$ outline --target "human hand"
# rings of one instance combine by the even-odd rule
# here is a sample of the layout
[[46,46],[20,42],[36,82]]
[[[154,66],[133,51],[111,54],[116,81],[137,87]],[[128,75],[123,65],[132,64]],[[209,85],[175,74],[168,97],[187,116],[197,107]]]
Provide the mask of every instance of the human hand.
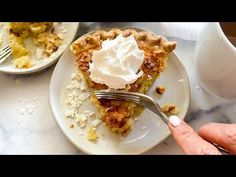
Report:
[[232,154],[236,154],[236,124],[231,124],[211,123],[207,124],[201,127],[198,133],[197,133],[188,125],[183,121],[181,120],[176,116],[171,116],[169,120],[169,122],[168,126],[171,132],[173,137],[177,143],[181,148],[185,154],[206,154],[219,155],[221,154],[217,148],[210,143],[214,143],[222,147],[228,151]]

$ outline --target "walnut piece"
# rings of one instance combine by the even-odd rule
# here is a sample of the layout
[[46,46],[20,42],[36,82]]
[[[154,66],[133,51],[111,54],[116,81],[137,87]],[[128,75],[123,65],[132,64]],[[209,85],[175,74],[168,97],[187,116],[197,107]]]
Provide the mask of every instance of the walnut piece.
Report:
[[156,87],[156,93],[161,94],[163,94],[165,91],[165,87],[161,85],[160,85]]
[[165,113],[170,113],[174,115],[178,115],[180,112],[180,108],[178,108],[175,104],[167,103],[162,106],[162,111]]

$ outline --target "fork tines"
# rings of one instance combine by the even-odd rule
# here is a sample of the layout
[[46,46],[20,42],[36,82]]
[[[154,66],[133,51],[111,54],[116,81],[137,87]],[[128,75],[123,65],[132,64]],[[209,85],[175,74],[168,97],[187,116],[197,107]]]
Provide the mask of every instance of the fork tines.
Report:
[[11,54],[11,50],[10,46],[7,46],[5,47],[0,50],[0,60],[6,57]]
[[134,102],[138,104],[140,104],[140,100],[139,96],[134,95],[131,93],[125,93],[121,91],[96,91],[94,92],[97,97],[97,98],[110,99],[124,101],[129,101]]
[[0,55],[2,53],[10,50],[10,46],[6,46],[0,50]]

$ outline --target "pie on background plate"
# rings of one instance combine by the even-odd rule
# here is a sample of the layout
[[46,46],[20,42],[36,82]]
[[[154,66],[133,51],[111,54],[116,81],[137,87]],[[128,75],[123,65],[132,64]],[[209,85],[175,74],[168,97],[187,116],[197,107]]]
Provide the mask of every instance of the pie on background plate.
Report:
[[[57,61],[57,60],[71,43],[74,39],[77,33],[79,26],[79,22],[53,22],[53,27],[50,27],[50,23],[32,23],[32,26],[26,24],[26,22],[13,23],[5,22],[0,22],[0,35],[2,39],[2,42],[0,46],[0,49],[6,46],[10,43],[13,48],[13,53],[5,62],[0,65],[0,72],[12,74],[25,74],[37,72],[50,66]],[[40,51],[44,51],[47,55],[45,58],[38,55]],[[44,29],[43,26],[48,26],[46,27],[50,29]],[[27,30],[26,27],[29,27],[31,30]],[[58,41],[60,33],[61,39]],[[29,31],[31,31],[32,34],[29,34]],[[39,45],[34,45],[37,43]],[[45,50],[42,48],[45,47]]]
[[[66,87],[69,83],[71,79],[71,73],[75,73],[78,71],[75,54],[68,48],[59,61],[53,73],[50,85],[50,104],[52,112],[58,124],[68,138],[80,149],[84,152],[91,154],[138,154],[143,153],[159,143],[167,137],[170,133],[164,122],[156,115],[145,108],[138,117],[138,119],[132,126],[132,130],[125,136],[121,136],[114,133],[103,123],[98,127],[97,132],[99,140],[95,142],[88,141],[85,135],[78,132],[86,133],[87,129],[82,129],[78,127],[71,128],[70,126],[74,120],[66,118],[64,113],[65,107],[66,91]],[[173,48],[170,48],[168,58],[168,66],[158,79],[155,78],[153,84],[147,92],[147,95],[152,97],[162,105],[168,102],[175,103],[181,110],[180,114],[178,115],[182,120],[186,115],[189,103],[189,83],[187,74],[183,66],[176,55],[172,52]],[[88,98],[80,108],[81,112],[88,110],[93,111],[98,115],[100,114],[96,106]],[[155,90],[158,85],[164,85],[166,89],[165,93],[161,96],[157,95]],[[147,31],[147,30],[135,28],[136,32]],[[93,34],[94,32],[88,33]],[[148,32],[150,34],[154,34],[149,32]]]

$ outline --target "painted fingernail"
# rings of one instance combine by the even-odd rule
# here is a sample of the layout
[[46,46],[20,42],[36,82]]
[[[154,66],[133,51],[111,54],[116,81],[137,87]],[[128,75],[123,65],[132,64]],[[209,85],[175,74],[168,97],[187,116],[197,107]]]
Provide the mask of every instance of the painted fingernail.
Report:
[[171,126],[177,127],[180,123],[181,125],[181,121],[180,118],[179,118],[176,116],[172,116],[169,118],[169,122],[173,125]]

